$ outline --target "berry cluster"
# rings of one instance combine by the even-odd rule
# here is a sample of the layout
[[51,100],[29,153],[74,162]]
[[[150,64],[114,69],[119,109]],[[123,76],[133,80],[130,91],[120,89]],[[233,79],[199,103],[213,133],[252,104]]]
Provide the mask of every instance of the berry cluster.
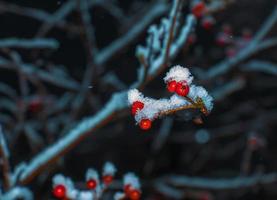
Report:
[[203,87],[196,86],[191,84],[193,79],[188,69],[180,66],[176,66],[171,68],[169,72],[165,76],[164,80],[167,85],[168,92],[176,93],[172,95],[170,99],[162,99],[156,100],[151,98],[145,97],[136,89],[131,89],[128,93],[128,100],[131,105],[131,112],[134,116],[139,125],[142,130],[147,130],[151,128],[153,120],[163,115],[167,115],[181,110],[190,109],[199,109],[202,113],[207,114],[210,112],[213,106],[212,102],[212,98]]
[[225,48],[225,55],[230,58],[234,56],[250,42],[253,36],[251,30],[247,29],[242,30],[241,35],[237,36],[235,36],[233,35],[233,31],[231,26],[227,24],[222,25],[222,29],[218,34],[216,37],[216,43],[219,47],[224,48]]
[[[94,169],[88,169],[86,175],[86,190],[79,190],[75,188],[74,184],[71,179],[63,176],[64,175],[59,174],[54,176],[53,181],[53,194],[56,198],[64,200],[74,200],[78,199],[87,200],[94,200],[99,199],[103,193],[112,182],[113,181],[116,170],[115,166],[112,163],[108,162],[104,164],[102,175],[102,179],[100,180],[98,172]],[[137,200],[140,198],[133,198],[134,195],[135,196],[140,196],[140,191],[138,189],[139,193],[139,194],[135,194],[138,193],[132,190],[130,194],[132,198],[130,197],[131,200]]]
[[140,200],[141,198],[141,192],[139,180],[135,174],[131,173],[126,173],[128,174],[124,175],[123,182],[123,191],[125,192],[117,192],[115,195],[115,199],[118,200],[125,199],[136,200]]

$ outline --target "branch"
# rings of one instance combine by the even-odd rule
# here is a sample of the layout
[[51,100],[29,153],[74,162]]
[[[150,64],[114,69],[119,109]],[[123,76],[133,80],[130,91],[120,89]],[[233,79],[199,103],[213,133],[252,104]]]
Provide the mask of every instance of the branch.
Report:
[[0,126],[0,156],[1,160],[2,170],[4,180],[3,181],[4,187],[6,190],[10,188],[11,184],[10,171],[9,154],[9,152],[4,135],[2,129],[1,124]]
[[167,5],[159,2],[144,16],[144,18],[139,20],[137,24],[132,27],[127,33],[118,39],[113,42],[109,45],[101,50],[100,51],[96,57],[95,63],[100,66],[104,64],[109,60],[122,49],[123,49],[128,45],[143,32],[148,25],[156,18],[164,13],[167,9]]
[[0,48],[15,48],[34,49],[47,49],[45,48],[53,49],[57,49],[59,46],[59,44],[57,40],[53,39],[42,38],[32,39],[28,39],[10,38],[0,39]]
[[[29,182],[44,169],[51,163],[53,162],[73,148],[92,132],[105,125],[118,116],[118,114],[122,114],[122,110],[123,111],[128,108],[127,98],[127,94],[129,90],[124,90],[114,94],[112,97],[100,111],[93,116],[88,117],[79,122],[77,126],[70,131],[63,137],[40,153],[29,162],[26,166],[19,178],[19,182],[22,184],[25,184]],[[187,24],[183,27],[181,32],[174,43],[168,48],[172,48],[169,55],[171,59],[176,55],[184,44],[189,33],[193,27],[194,18],[190,14],[187,20]],[[153,70],[150,75],[152,79],[160,74],[164,68],[165,64],[160,60],[153,63]],[[149,82],[151,78],[148,78],[145,84]],[[132,85],[135,85],[139,82],[136,82]]]
[[[42,70],[32,64],[27,63],[23,63],[19,66],[20,68],[22,73],[23,73],[31,79],[40,79],[46,82],[56,85],[56,86],[75,91],[79,90],[79,83],[75,82],[75,81],[68,77],[57,76],[57,75],[49,73],[49,72]],[[0,68],[12,70],[16,70],[17,68],[15,63],[8,60],[2,57],[0,57]]]
[[212,79],[229,71],[230,69],[238,64],[251,56],[256,53],[263,50],[277,45],[277,39],[275,38],[262,41],[263,37],[268,33],[277,20],[277,7],[275,8],[274,8],[273,12],[268,18],[251,42],[244,48],[234,57],[229,59],[226,59],[218,64],[210,68],[207,72],[203,73],[201,73],[200,78],[205,79]]
[[258,60],[252,60],[247,63],[243,64],[241,68],[244,71],[258,71],[274,75],[276,76],[277,74],[277,65],[274,63],[268,61]]
[[271,173],[267,174],[257,174],[250,176],[246,177],[224,178],[213,178],[191,177],[178,175],[174,175],[166,176],[157,180],[156,182],[165,182],[171,185],[178,187],[184,187],[205,189],[216,190],[225,190],[242,189],[256,186],[261,184],[263,185],[275,183],[277,180],[277,173]]

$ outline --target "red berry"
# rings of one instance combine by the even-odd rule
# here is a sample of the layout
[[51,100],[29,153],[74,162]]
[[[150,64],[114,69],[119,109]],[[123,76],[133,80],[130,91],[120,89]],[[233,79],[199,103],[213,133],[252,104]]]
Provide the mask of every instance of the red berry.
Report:
[[227,57],[231,58],[235,56],[237,54],[237,50],[233,47],[228,48],[226,49],[226,53]]
[[53,189],[53,193],[56,198],[65,198],[66,196],[66,190],[65,186],[60,184],[61,185],[56,185]]
[[210,30],[213,26],[215,22],[213,18],[209,16],[209,17],[202,18],[204,19],[201,21],[201,23],[202,27],[206,30]]
[[151,120],[147,119],[142,119],[139,124],[140,128],[143,130],[147,130],[151,128],[152,122]]
[[195,43],[197,39],[195,34],[190,34],[188,37],[187,41],[189,45],[191,45]]
[[176,93],[181,96],[186,96],[189,92],[189,86],[186,81],[182,82],[178,82],[176,88]]
[[193,15],[198,18],[202,16],[204,11],[205,11],[205,7],[206,7],[204,2],[200,1],[193,5],[192,10]]
[[168,82],[167,84],[167,88],[169,92],[175,92],[176,88],[177,82],[173,80],[173,81]]
[[131,111],[132,115],[135,115],[137,111],[143,109],[144,105],[145,104],[139,101],[135,101],[132,105],[132,107]]
[[229,42],[228,36],[226,34],[222,33],[220,34],[216,37],[216,43],[217,45],[222,47],[228,44]]
[[105,185],[107,185],[111,184],[113,180],[113,176],[111,175],[104,175],[102,179]]
[[41,111],[43,106],[42,100],[40,98],[36,98],[32,100],[31,100],[29,104],[28,108],[31,113],[37,113]]
[[253,35],[252,36],[252,31],[248,29],[244,29],[242,33],[242,38],[246,41],[247,41],[251,40]]
[[129,193],[128,195],[131,200],[139,200],[141,196],[141,192],[135,189],[132,189]]
[[232,35],[233,30],[232,29],[231,25],[227,24],[224,24],[222,28],[224,34],[225,33],[227,35]]
[[128,184],[124,186],[124,192],[126,196],[128,196],[130,192],[132,189],[132,188],[131,184]]
[[89,179],[86,184],[87,184],[87,188],[90,189],[95,189],[97,185],[97,181],[94,179]]

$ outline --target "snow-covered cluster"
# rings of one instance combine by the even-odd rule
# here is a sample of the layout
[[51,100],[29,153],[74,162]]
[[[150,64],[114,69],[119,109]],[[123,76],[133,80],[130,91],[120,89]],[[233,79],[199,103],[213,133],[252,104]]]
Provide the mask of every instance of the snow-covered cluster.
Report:
[[[213,107],[213,99],[203,87],[194,85],[192,83],[193,77],[187,68],[182,67],[178,65],[171,68],[164,78],[166,84],[169,91],[175,93],[169,98],[155,99],[148,97],[144,97],[144,95],[136,89],[129,90],[128,95],[128,101],[132,108],[132,113],[134,116],[137,123],[139,123],[142,129],[148,129],[144,127],[145,123],[140,122],[147,122],[144,120],[150,120],[150,122],[164,114],[169,112],[173,110],[177,110],[182,107],[192,108],[196,108],[201,109],[201,106],[210,113]],[[199,98],[203,103],[203,105],[199,105]],[[150,126],[148,121],[147,127],[151,127],[151,123]]]
[[[100,198],[103,194],[103,193],[112,182],[113,181],[116,170],[115,166],[110,162],[106,162],[103,168],[101,179],[99,173],[95,169],[91,168],[88,169],[85,176],[86,184],[86,189],[77,189],[71,179],[61,174],[55,175],[52,180],[53,186],[53,195],[58,199],[82,200],[95,200]],[[128,194],[124,189],[124,193],[118,191],[114,196],[115,199],[123,199],[128,196],[129,199],[139,200],[140,195],[141,193],[140,188],[140,184],[138,178],[132,173],[127,173],[124,177],[123,183],[125,187],[125,183],[131,185],[130,190],[128,190]],[[130,195],[135,198],[129,197]]]
[[124,175],[123,182],[123,188],[124,192],[118,192],[114,195],[114,199],[116,200],[125,199],[127,198],[131,200],[139,200],[141,196],[141,188],[139,180],[137,176],[133,173],[128,173]]

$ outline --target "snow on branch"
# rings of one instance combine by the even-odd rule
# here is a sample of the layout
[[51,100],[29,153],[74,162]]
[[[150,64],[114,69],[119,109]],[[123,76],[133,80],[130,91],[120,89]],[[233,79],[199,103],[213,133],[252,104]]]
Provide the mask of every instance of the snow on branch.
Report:
[[161,181],[165,181],[170,185],[172,185],[178,187],[182,187],[199,188],[203,189],[220,190],[227,190],[243,188],[252,187],[259,184],[263,184],[263,185],[272,183],[277,181],[277,174],[275,173],[271,173],[267,174],[255,174],[251,176],[244,177],[226,178],[213,178],[193,177],[174,175],[166,176],[158,180],[157,182]]
[[29,189],[22,187],[15,187],[13,188],[9,191],[6,193],[2,195],[1,194],[0,192],[0,199],[3,200],[16,200],[20,199],[25,200],[33,200],[34,198],[32,193]]
[[53,39],[42,38],[28,39],[10,38],[0,39],[0,48],[17,48],[32,49],[36,48],[37,49],[46,49],[44,48],[57,49],[59,46],[59,44],[57,40]]

